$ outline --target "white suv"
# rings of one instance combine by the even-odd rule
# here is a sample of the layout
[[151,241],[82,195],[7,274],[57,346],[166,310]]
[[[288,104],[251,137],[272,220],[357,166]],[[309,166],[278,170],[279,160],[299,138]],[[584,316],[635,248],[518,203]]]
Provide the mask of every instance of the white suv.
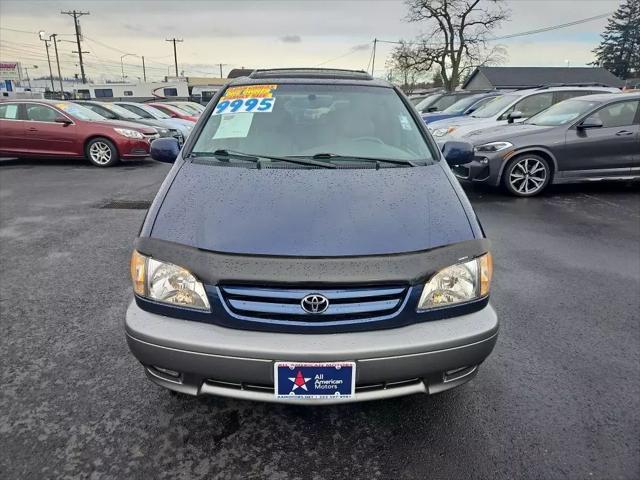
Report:
[[428,127],[439,144],[454,138],[460,138],[477,131],[517,121],[522,121],[561,101],[580,96],[601,93],[610,93],[621,92],[616,88],[590,86],[586,87],[572,86],[563,87],[542,87],[509,92],[494,99],[468,116],[449,118],[430,123]]

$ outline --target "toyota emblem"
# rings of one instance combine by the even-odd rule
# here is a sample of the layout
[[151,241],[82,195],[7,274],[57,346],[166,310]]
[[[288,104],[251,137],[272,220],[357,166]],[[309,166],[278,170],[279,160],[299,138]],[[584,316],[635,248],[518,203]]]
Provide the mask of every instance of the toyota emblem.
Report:
[[329,300],[325,296],[318,294],[311,294],[304,297],[301,301],[301,306],[303,310],[307,313],[312,314],[320,314],[324,312],[328,309],[329,305]]

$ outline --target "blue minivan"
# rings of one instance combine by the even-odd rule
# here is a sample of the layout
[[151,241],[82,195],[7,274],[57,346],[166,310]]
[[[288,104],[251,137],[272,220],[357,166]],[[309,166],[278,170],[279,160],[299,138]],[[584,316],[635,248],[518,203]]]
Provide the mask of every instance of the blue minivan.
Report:
[[471,380],[496,343],[499,320],[489,301],[492,266],[489,244],[472,208],[448,165],[466,164],[474,158],[471,144],[450,141],[441,153],[415,109],[399,89],[364,72],[316,69],[255,70],[250,76],[232,80],[213,97],[181,151],[174,138],[155,139],[150,150],[154,160],[174,163],[147,214],[130,261],[134,296],[126,314],[125,326],[128,345],[152,381],[169,389],[191,395],[214,395],[275,402],[320,404],[379,399],[417,393],[439,393]]

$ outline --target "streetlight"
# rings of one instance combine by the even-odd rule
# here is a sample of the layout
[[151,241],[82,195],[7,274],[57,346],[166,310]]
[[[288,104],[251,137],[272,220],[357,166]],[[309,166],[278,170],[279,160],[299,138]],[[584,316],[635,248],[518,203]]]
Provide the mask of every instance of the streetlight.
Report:
[[62,78],[61,74],[60,65],[57,47],[58,40],[57,39],[58,34],[52,34],[49,36],[49,40],[53,42],[54,46],[54,49],[56,57],[57,67],[60,85],[60,89],[61,99],[64,99],[64,91]]
[[123,64],[123,59],[128,56],[137,56],[134,54],[126,53],[120,57],[121,63],[122,82],[124,83],[125,81],[124,69]]
[[[26,73],[27,80],[29,89],[31,89],[31,85],[30,80],[28,69],[30,68],[25,66],[24,68]],[[36,65],[32,65],[31,69],[36,69],[39,67]]]
[[52,90],[53,93],[55,93],[55,86],[54,86],[52,70],[49,52],[49,46],[48,41],[46,37],[45,31],[40,30],[38,34],[39,35],[39,39],[45,43],[46,50],[48,63],[50,74],[50,78]]

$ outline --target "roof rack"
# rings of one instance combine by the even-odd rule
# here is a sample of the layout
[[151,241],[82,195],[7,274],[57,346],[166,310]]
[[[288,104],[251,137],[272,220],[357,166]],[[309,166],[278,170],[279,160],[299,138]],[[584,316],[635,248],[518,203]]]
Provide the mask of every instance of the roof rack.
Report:
[[344,79],[373,80],[370,74],[362,70],[333,69],[317,68],[278,68],[274,69],[262,69],[254,70],[248,77],[254,79],[277,78],[312,78],[335,79]]
[[561,87],[606,87],[611,88],[611,86],[603,83],[597,82],[578,82],[576,83],[555,83],[547,84],[531,87],[525,87],[520,89],[531,89],[542,90],[550,88]]

